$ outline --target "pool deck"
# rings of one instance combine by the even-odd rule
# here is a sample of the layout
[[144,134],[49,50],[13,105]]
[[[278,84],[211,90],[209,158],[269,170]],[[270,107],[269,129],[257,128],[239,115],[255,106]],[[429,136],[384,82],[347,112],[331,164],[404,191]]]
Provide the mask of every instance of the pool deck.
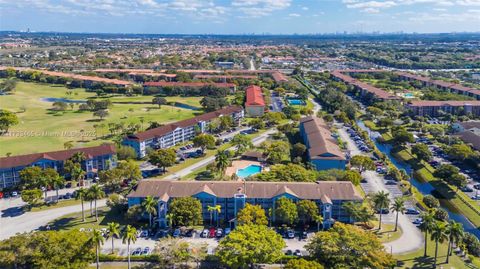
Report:
[[257,161],[243,160],[234,160],[233,162],[232,160],[232,165],[226,169],[225,174],[225,175],[230,177],[231,176],[237,172],[237,170],[242,169],[251,165],[255,165],[262,166],[262,164],[261,163]]

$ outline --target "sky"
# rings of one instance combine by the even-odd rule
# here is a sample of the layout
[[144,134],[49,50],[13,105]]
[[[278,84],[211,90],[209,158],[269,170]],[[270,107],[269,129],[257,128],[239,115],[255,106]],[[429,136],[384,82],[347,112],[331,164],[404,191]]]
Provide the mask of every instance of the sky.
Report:
[[344,32],[402,32],[411,33],[480,32],[480,0],[262,0],[0,0],[0,30],[74,32],[107,33],[195,34],[310,34]]

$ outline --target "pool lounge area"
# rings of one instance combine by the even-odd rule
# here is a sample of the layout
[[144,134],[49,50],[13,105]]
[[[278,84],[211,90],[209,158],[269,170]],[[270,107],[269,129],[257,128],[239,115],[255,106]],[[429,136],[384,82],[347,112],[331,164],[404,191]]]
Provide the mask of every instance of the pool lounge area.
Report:
[[226,169],[225,174],[225,175],[230,177],[235,174],[239,179],[243,179],[259,173],[263,171],[263,167],[261,163],[261,162],[249,160],[233,160],[231,166]]

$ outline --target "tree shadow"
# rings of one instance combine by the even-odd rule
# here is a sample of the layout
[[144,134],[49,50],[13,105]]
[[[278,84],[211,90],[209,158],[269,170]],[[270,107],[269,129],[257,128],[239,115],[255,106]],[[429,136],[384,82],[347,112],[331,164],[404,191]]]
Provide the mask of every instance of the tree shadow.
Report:
[[7,217],[14,217],[22,215],[25,213],[23,207],[17,206],[18,207],[13,207],[5,209],[1,211],[1,216],[2,218]]

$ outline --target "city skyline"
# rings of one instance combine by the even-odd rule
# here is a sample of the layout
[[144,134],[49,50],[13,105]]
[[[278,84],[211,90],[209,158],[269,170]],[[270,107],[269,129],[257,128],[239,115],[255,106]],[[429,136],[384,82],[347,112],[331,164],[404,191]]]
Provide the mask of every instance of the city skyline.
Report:
[[123,1],[107,0],[70,0],[66,1],[46,0],[23,0],[15,2],[0,0],[0,30],[24,31],[28,30],[35,31],[111,33],[180,34],[314,34],[344,32],[407,32],[429,33],[448,32],[480,32],[480,0],[452,0],[448,1],[414,0],[371,1],[361,0],[294,1],[290,0],[224,0],[220,1],[150,0]]

